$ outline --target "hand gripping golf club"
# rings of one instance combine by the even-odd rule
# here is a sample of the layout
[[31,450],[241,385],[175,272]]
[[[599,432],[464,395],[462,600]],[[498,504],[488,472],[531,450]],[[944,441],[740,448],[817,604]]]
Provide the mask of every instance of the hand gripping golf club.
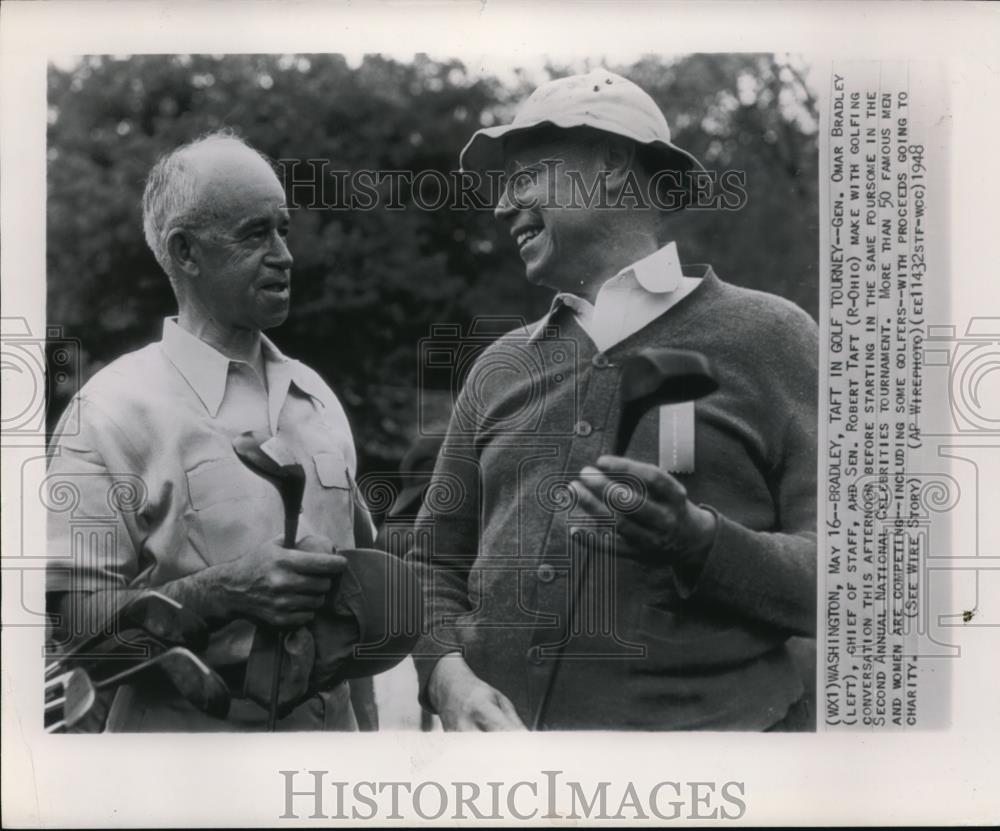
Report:
[[202,618],[173,599],[152,590],[147,590],[125,600],[115,609],[98,632],[78,641],[46,665],[45,677],[50,679],[70,666],[114,658],[142,657],[141,655],[115,654],[115,648],[133,645],[132,640],[122,636],[127,632],[141,630],[163,645],[182,645],[198,651],[207,644],[208,636],[207,626]]
[[658,349],[650,348],[641,351],[630,357],[623,363],[620,387],[621,414],[614,444],[614,455],[623,456],[642,416],[653,407],[695,401],[715,391],[718,385],[707,358],[699,352],[662,348]]
[[[653,407],[694,401],[708,395],[719,388],[707,358],[699,352],[664,348],[648,348],[640,351],[623,361],[619,392],[621,412],[613,448],[614,456],[624,456],[640,419]],[[573,605],[569,611],[576,615],[583,606],[585,587],[592,553],[584,549],[573,593]],[[558,661],[549,676],[545,693],[536,711],[532,729],[538,729],[544,719],[545,711],[559,666]]]
[[[279,464],[261,448],[269,437],[259,432],[247,431],[233,439],[233,448],[241,462],[251,470],[272,484],[279,492],[284,510],[284,529],[283,548],[293,548],[296,542],[299,515],[301,511],[305,485],[305,471],[299,463]],[[284,652],[284,631],[260,627],[260,634],[272,641],[274,655],[267,727],[268,731],[274,731],[277,715],[282,660]]]
[[69,730],[82,720],[91,710],[96,700],[96,691],[91,679],[83,669],[75,669],[45,681],[45,700],[44,708],[46,721],[51,721],[45,727],[46,733],[57,733]]
[[189,650],[183,647],[174,647],[169,650],[120,672],[93,685],[96,690],[101,690],[121,683],[140,675],[156,672],[166,676],[181,695],[202,711],[217,718],[225,718],[229,710],[230,698],[228,687],[220,677]]

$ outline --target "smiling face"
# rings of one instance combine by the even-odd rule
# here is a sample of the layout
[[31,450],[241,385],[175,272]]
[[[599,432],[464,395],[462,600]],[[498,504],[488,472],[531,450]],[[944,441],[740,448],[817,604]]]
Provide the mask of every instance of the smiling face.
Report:
[[288,315],[290,299],[290,271],[293,260],[286,243],[289,221],[283,188],[272,170],[256,153],[240,145],[224,144],[219,148],[208,148],[193,161],[199,172],[201,213],[211,218],[209,225],[193,232],[192,255],[198,266],[198,274],[187,284],[193,298],[225,331],[260,331],[282,324]]
[[606,212],[602,215],[599,197],[585,199],[602,172],[600,155],[593,144],[565,131],[529,132],[512,135],[504,144],[505,171],[510,185],[495,209],[495,217],[506,223],[524,264],[528,280],[554,289],[586,295],[591,284],[605,278],[603,264],[611,241]]

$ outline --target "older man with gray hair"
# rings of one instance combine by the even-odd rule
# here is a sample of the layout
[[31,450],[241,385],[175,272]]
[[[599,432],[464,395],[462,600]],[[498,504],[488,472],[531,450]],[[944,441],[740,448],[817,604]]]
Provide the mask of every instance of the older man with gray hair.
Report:
[[[366,674],[364,668],[346,672],[343,665],[365,625],[333,599],[351,571],[341,551],[370,535],[370,519],[357,504],[351,484],[357,461],[350,427],[339,400],[314,370],[282,354],[262,332],[284,322],[289,312],[292,258],[286,240],[290,219],[282,186],[267,160],[233,133],[217,131],[164,155],[149,174],[142,204],[145,237],[176,294],[179,315],[164,322],[162,340],[119,358],[93,376],[74,400],[57,428],[49,471],[50,483],[71,482],[78,499],[73,511],[49,514],[49,609],[84,631],[100,624],[101,611],[140,589],[153,588],[206,619],[211,635],[200,657],[228,683],[233,699],[225,721],[201,712],[165,683],[121,686],[111,705],[107,729],[125,731],[262,730],[278,698],[282,705],[276,730],[356,729],[345,676]],[[305,484],[297,542],[287,549],[276,536],[283,527],[285,506],[272,484],[244,465],[234,450],[234,438],[249,432],[266,439],[262,450],[282,464],[293,459],[304,470]],[[135,503],[115,512],[113,542],[90,551],[74,544],[74,518],[107,516],[110,494],[124,483],[139,493]],[[270,658],[256,647],[273,632],[284,632]]]

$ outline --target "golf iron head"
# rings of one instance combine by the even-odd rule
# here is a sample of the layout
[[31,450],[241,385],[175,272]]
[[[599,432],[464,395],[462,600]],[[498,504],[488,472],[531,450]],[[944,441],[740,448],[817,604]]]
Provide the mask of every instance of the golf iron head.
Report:
[[98,690],[140,678],[150,681],[149,676],[157,674],[165,676],[182,696],[200,710],[218,718],[224,718],[228,712],[230,701],[229,690],[222,678],[185,647],[174,647],[162,653],[101,681],[93,686]]
[[700,352],[663,348],[651,348],[640,351],[624,361],[620,384],[621,413],[614,445],[614,455],[624,455],[640,419],[652,407],[697,400],[715,391],[719,387],[708,359]]
[[46,666],[46,678],[51,678],[69,666],[107,658],[142,658],[138,651],[130,657],[125,648],[139,645],[125,634],[141,629],[161,644],[184,646],[197,650],[204,648],[208,640],[208,630],[204,619],[171,598],[152,590],[147,590],[126,600],[116,608],[95,634],[79,640],[64,652],[55,655]]
[[88,674],[83,669],[74,669],[45,682],[45,706],[46,732],[55,733],[67,731],[84,719],[93,707],[96,700],[95,688]]
[[283,503],[285,524],[283,545],[287,548],[294,547],[297,534],[298,518],[301,511],[305,487],[305,471],[300,463],[280,464],[262,449],[270,437],[257,431],[244,431],[233,440],[233,448],[240,461],[251,470],[268,481],[278,490]]
[[126,620],[137,628],[144,630],[163,643],[172,645],[183,646],[195,651],[203,649],[208,644],[209,634],[207,625],[201,617],[178,602],[158,592],[150,590],[136,599],[128,610]]

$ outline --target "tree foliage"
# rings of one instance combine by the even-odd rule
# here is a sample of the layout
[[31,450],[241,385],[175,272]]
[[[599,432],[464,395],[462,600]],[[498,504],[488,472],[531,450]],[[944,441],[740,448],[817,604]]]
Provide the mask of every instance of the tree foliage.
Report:
[[[50,69],[47,244],[49,321],[83,342],[85,377],[120,354],[158,338],[161,318],[176,311],[169,287],[143,240],[139,205],[145,175],[160,153],[208,131],[228,125],[273,159],[326,160],[327,170],[455,170],[458,152],[476,128],[509,119],[516,104],[542,79],[588,68],[581,66],[548,66],[540,79],[523,72],[507,83],[472,71],[459,61],[418,56],[408,63],[373,54],[352,67],[339,55],[88,57],[75,66]],[[403,210],[294,210],[290,245],[294,255],[293,308],[289,321],[272,335],[282,349],[319,370],[343,400],[354,425],[363,465],[390,464],[401,456],[417,429],[418,345],[433,323],[452,322],[465,326],[483,314],[536,319],[548,306],[548,292],[527,285],[514,246],[489,211],[422,210],[402,193]],[[816,315],[818,270],[816,111],[794,60],[765,55],[693,55],[674,61],[648,55],[629,67],[610,67],[639,83],[662,106],[677,142],[713,168],[746,170],[749,202],[740,212],[690,211],[675,215],[673,230],[684,262],[711,262],[725,280],[782,294]],[[49,417],[54,421],[65,402],[56,400]]]

